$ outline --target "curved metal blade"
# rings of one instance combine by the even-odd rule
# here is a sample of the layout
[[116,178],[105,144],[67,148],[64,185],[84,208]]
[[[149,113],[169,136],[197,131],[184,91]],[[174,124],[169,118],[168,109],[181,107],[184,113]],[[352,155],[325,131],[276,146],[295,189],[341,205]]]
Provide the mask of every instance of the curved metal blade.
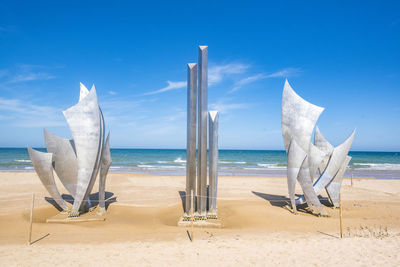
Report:
[[65,202],[62,198],[55,183],[53,174],[52,159],[52,153],[49,153],[38,151],[29,147],[28,148],[28,153],[30,157],[35,170],[39,177],[42,183],[56,203],[65,211],[69,209]]

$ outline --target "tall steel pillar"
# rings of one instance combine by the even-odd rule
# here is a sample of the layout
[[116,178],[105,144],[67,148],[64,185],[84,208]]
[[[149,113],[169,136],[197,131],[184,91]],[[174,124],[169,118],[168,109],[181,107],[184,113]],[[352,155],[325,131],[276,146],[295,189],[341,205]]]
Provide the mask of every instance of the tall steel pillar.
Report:
[[197,63],[189,63],[187,66],[187,139],[186,162],[186,189],[185,206],[185,210],[184,217],[188,218],[191,214],[191,202],[194,201],[192,191],[194,195],[196,191],[196,134],[197,97]]
[[210,111],[209,114],[209,203],[209,211],[207,215],[208,218],[215,218],[216,220],[217,214],[217,207],[216,200],[217,196],[218,174],[217,175],[218,167],[218,122],[219,116],[218,111]]
[[207,129],[208,105],[207,101],[208,95],[208,46],[199,46],[199,54],[198,58],[199,64],[199,79],[198,102],[198,169],[197,192],[197,209],[199,216],[204,217],[206,216],[207,200],[206,194],[207,180]]

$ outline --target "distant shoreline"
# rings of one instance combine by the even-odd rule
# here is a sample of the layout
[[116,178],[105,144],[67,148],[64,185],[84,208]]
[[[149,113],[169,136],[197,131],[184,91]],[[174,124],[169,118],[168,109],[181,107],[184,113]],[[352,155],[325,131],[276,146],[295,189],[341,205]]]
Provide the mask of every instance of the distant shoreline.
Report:
[[[162,175],[182,176],[186,175],[186,149],[111,149],[112,164],[110,170],[111,172],[128,173]],[[286,176],[287,157],[285,151],[281,150],[227,150],[221,149],[219,152],[219,161],[218,172],[220,176],[231,176],[282,177]],[[394,152],[349,152],[352,159],[346,172],[345,177],[355,177],[385,179],[400,179],[400,153]],[[0,148],[0,171],[34,171],[28,154],[26,148]],[[40,151],[46,151],[43,147]]]
[[[356,179],[367,179],[390,180],[400,180],[400,171],[383,171],[385,170],[378,171],[374,170],[366,171],[350,171],[345,172],[344,178],[347,179],[353,178]],[[230,176],[231,177],[248,177],[271,178],[286,178],[286,170],[274,173],[270,172],[248,173],[223,172],[219,171],[217,175],[224,177]],[[120,170],[110,170],[111,173],[118,174],[128,174],[143,175],[166,176],[172,176],[181,177],[187,175],[183,172],[180,173],[171,171],[162,171],[158,170],[145,172],[135,171],[125,171],[118,169]],[[8,172],[15,173],[32,173],[36,172],[32,169],[24,170],[13,170],[1,169],[0,173],[4,173]]]

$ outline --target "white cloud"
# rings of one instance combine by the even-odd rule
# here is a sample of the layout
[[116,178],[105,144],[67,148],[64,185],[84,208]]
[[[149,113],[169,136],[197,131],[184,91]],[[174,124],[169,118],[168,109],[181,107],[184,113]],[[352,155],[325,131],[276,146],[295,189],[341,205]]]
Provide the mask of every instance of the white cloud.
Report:
[[152,95],[161,93],[172,90],[177,89],[183,88],[187,86],[187,82],[185,81],[181,81],[175,82],[171,81],[167,81],[168,84],[169,85],[165,87],[158,90],[153,91],[142,94],[145,95]]
[[[238,63],[229,63],[231,64],[217,65],[210,65],[208,73],[208,85],[211,86],[222,81],[226,76],[245,73],[249,66],[244,64]],[[167,81],[168,85],[166,87],[153,91],[148,92],[141,95],[152,95],[161,93],[177,89],[183,88],[187,86],[187,81],[179,81],[175,82],[171,81]]]
[[20,127],[46,127],[63,126],[66,124],[61,113],[61,109],[58,109],[54,107],[39,105],[32,104],[22,100],[18,99],[8,99],[0,97],[0,120],[5,120],[12,121],[12,125]]
[[11,83],[15,83],[31,81],[38,80],[47,80],[55,78],[56,77],[52,75],[47,73],[41,72],[36,73],[30,72],[28,73],[23,73],[15,75],[9,82]]
[[111,95],[116,95],[117,93],[118,92],[112,91],[107,92]]
[[233,89],[228,92],[231,93],[236,91],[240,89],[244,86],[251,83],[261,80],[271,78],[276,78],[283,77],[285,78],[295,76],[299,74],[300,74],[301,70],[300,68],[288,68],[272,73],[268,74],[262,73],[249,76],[242,79],[236,82],[235,83]]
[[55,78],[55,76],[44,71],[42,70],[46,68],[45,66],[37,65],[33,65],[23,64],[17,66],[17,69],[13,75],[8,75],[11,77],[8,81],[8,83],[17,83],[30,81],[41,80],[47,80]]
[[248,103],[225,103],[227,102],[223,100],[219,100],[218,102],[211,104],[210,105],[210,110],[215,110],[219,112],[220,113],[227,113],[232,110],[242,109],[246,109],[250,107],[250,104]]
[[251,76],[249,76],[240,80],[236,82],[235,83],[234,87],[230,92],[230,93],[234,92],[238,90],[243,86],[263,79],[268,78],[268,75],[261,73],[260,74],[256,74]]
[[267,78],[272,78],[283,77],[285,78],[299,75],[301,73],[301,69],[299,68],[286,68],[277,72],[273,73],[267,75]]
[[230,63],[232,64],[218,65],[212,65],[209,69],[208,80],[209,86],[221,82],[225,76],[233,74],[240,74],[246,72],[246,71],[249,67],[250,66],[239,63]]

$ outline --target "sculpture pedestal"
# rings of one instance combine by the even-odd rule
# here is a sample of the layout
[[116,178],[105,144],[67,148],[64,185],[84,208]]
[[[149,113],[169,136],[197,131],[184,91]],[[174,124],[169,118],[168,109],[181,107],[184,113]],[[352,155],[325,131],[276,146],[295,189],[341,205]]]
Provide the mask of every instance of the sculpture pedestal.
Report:
[[188,220],[184,220],[184,219],[185,218],[181,217],[178,222],[178,226],[183,227],[191,227],[193,222],[193,225],[195,227],[216,228],[222,228],[222,221],[219,219],[215,219],[197,220],[192,221]]
[[85,213],[77,217],[68,217],[68,214],[62,213],[60,213],[46,220],[47,223],[71,223],[82,222],[101,221],[105,221],[106,217],[105,215],[97,215],[95,211],[91,212]]

